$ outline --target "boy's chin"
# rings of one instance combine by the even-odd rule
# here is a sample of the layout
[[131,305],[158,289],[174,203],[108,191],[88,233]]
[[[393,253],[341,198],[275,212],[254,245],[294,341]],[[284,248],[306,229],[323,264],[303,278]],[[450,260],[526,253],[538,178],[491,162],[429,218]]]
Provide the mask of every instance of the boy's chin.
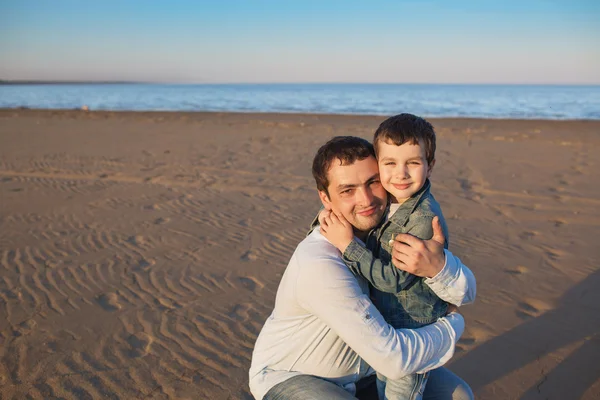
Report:
[[391,203],[402,203],[409,199],[414,193],[399,193],[393,194],[395,193],[390,193],[390,199]]

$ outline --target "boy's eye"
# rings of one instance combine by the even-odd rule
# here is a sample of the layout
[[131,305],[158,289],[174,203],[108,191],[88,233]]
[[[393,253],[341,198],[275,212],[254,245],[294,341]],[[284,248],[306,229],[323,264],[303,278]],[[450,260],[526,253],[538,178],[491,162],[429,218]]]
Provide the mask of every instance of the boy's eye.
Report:
[[409,164],[414,165],[420,165],[420,162],[416,161],[412,161],[410,162],[409,163]]
[[397,163],[393,162],[387,162],[385,163],[384,164],[384,165],[389,166],[393,166]]

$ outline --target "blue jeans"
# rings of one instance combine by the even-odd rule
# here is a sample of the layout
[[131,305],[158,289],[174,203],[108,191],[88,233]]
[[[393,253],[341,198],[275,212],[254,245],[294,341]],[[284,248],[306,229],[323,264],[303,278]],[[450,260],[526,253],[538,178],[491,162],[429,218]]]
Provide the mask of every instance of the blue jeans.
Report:
[[[309,375],[300,375],[289,379],[271,388],[262,400],[334,400],[357,399],[339,386],[324,379]],[[473,394],[469,386],[459,377],[446,368],[443,367],[430,371],[429,375],[423,396],[423,400],[474,400]],[[365,400],[375,400],[377,397],[375,390],[372,390],[375,397],[363,398]],[[356,385],[360,387],[360,380]]]
[[429,372],[424,373],[426,374],[411,374],[396,380],[390,380],[378,373],[377,376],[377,390],[379,399],[386,400],[423,400],[424,392],[428,378]]

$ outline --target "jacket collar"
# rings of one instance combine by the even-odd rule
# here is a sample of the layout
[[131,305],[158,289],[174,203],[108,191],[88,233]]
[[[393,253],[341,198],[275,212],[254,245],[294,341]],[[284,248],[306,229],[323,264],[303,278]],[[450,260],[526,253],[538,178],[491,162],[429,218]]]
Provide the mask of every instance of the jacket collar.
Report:
[[[400,205],[396,212],[389,218],[389,221],[400,226],[404,226],[408,220],[409,217],[414,211],[421,201],[422,198],[430,193],[430,188],[431,184],[428,178],[425,183],[421,189],[410,197],[410,198]],[[389,211],[389,202],[388,204],[388,213]]]

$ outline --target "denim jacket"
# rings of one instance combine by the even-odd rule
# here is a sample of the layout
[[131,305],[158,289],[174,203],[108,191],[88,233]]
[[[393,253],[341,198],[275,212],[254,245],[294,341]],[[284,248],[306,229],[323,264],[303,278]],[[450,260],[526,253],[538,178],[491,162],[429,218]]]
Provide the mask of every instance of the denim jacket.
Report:
[[439,218],[446,240],[445,248],[448,249],[448,229],[439,204],[430,192],[430,183],[428,179],[422,189],[402,204],[390,218],[369,233],[366,242],[366,249],[355,237],[342,255],[345,263],[354,273],[368,280],[374,289],[371,293],[372,300],[387,322],[395,328],[415,328],[430,324],[446,314],[447,304],[434,293],[425,282],[425,278],[419,277],[398,269],[392,264],[390,240],[400,233],[408,233],[425,240],[431,239],[433,235],[432,221],[436,214]]

